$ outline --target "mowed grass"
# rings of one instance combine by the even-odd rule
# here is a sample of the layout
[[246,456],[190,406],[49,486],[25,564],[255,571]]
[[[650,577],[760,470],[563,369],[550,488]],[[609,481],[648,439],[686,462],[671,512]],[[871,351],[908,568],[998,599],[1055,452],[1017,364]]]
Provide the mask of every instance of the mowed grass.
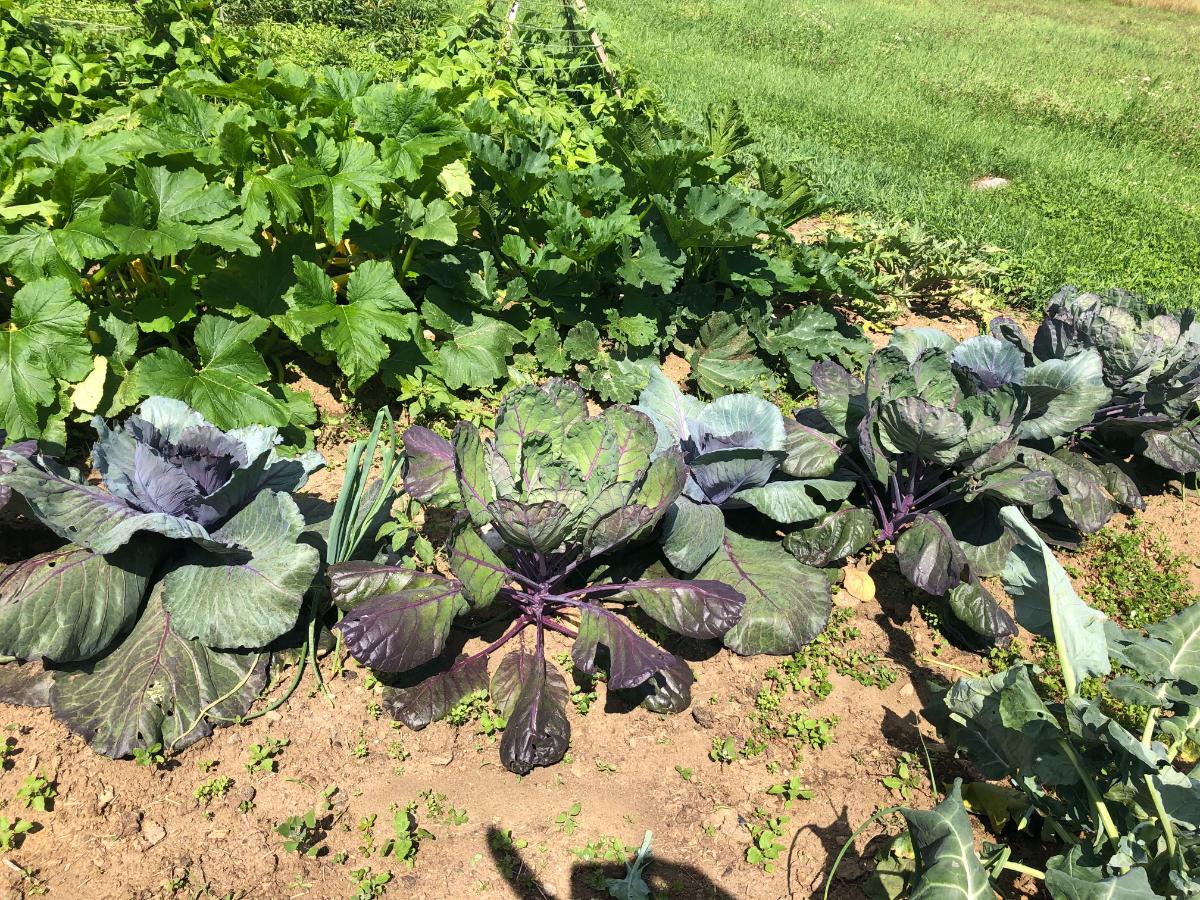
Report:
[[[602,13],[612,47],[691,122],[713,101],[737,100],[767,150],[780,160],[797,160],[840,208],[921,222],[940,234],[1009,249],[1022,267],[1029,299],[1037,305],[1064,281],[1095,289],[1121,285],[1160,301],[1200,306],[1200,18],[1180,0],[1121,4],[1095,0],[659,0],[591,0],[591,8]],[[971,181],[995,174],[1012,180],[1008,188],[972,191]]]

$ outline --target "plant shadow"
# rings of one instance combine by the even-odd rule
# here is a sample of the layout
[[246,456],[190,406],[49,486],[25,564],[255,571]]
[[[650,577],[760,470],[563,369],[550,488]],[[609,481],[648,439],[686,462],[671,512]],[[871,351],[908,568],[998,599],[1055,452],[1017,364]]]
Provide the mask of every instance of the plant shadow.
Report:
[[[654,897],[679,897],[691,900],[736,900],[735,895],[716,884],[713,880],[692,865],[653,856],[643,875]],[[515,845],[508,833],[495,827],[488,827],[487,844],[496,868],[512,890],[514,896],[527,900],[546,900],[557,895],[543,883],[529,865],[521,847]],[[627,869],[624,863],[582,862],[573,864],[568,897],[572,900],[604,900],[610,896],[605,885],[606,878],[623,878]]]

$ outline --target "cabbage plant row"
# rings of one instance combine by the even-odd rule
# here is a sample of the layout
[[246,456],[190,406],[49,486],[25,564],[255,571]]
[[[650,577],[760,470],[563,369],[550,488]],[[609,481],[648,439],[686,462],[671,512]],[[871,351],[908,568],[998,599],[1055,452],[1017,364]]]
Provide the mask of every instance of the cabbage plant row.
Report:
[[[1150,335],[1125,327],[1114,345],[1111,331],[1078,329],[1055,357],[1035,355],[1071,310],[1097,320],[1139,315],[1126,298],[1073,295],[1053,302],[1029,352],[1010,322],[997,320],[989,333],[958,343],[934,329],[901,329],[855,373],[831,361],[812,365],[815,403],[788,417],[761,396],[730,393],[706,404],[653,369],[635,406],[617,405],[593,414],[580,386],[561,378],[513,389],[502,401],[489,430],[461,421],[448,438],[417,425],[403,433],[404,455],[384,464],[384,480],[359,484],[381,435],[356,449],[345,491],[332,511],[298,494],[322,460],[313,452],[281,456],[278,430],[258,425],[223,432],[180,401],[153,397],[116,428],[97,417],[90,473],[65,467],[24,442],[0,450],[0,499],[50,529],[62,546],[0,569],[0,655],[45,664],[5,669],[5,697],[49,703],[56,717],[113,757],[157,741],[178,749],[247,714],[265,684],[273,653],[334,622],[348,653],[381,675],[388,710],[412,728],[424,727],[476,692],[485,691],[510,723],[499,750],[506,765],[518,773],[559,760],[568,748],[567,677],[547,653],[551,642],[568,639],[573,669],[590,676],[605,671],[610,690],[657,712],[678,712],[688,706],[693,675],[685,660],[646,636],[715,640],[738,654],[791,654],[825,628],[840,563],[868,548],[892,547],[903,576],[947,606],[946,630],[978,649],[1006,641],[1022,626],[1046,634],[1045,575],[1026,556],[1100,528],[1118,508],[1142,504],[1134,474],[1196,471],[1188,459],[1145,450],[1194,446],[1197,425],[1155,411],[1190,393],[1200,346],[1190,316],[1142,316]],[[450,513],[440,568],[404,566],[378,539],[401,483],[410,500]],[[1160,360],[1139,391],[1127,376],[1128,344]],[[1139,410],[1133,431],[1113,424],[1117,407]],[[983,583],[998,577],[1013,602],[1001,603]]]

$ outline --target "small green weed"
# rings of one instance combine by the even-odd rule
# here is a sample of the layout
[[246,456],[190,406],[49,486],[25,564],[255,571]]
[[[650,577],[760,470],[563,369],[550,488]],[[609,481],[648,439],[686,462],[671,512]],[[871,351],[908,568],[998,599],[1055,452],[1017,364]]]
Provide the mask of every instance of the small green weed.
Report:
[[709,758],[713,761],[725,765],[731,764],[737,756],[737,749],[735,740],[731,737],[722,737],[718,736],[713,739],[709,754]]
[[250,758],[246,765],[247,771],[251,773],[262,772],[273,773],[277,771],[277,757],[290,742],[285,739],[279,739],[268,736],[262,744],[253,744],[250,748]]
[[582,809],[582,803],[576,800],[568,809],[560,812],[555,816],[554,823],[558,830],[568,835],[573,834],[578,827],[577,818],[581,813]]
[[0,816],[0,851],[10,851],[16,849],[22,840],[22,836],[33,830],[35,823],[18,817],[11,820],[4,816]]
[[224,797],[229,791],[234,783],[233,779],[227,776],[217,776],[199,784],[194,792],[194,798],[206,806],[214,800]]
[[40,773],[28,776],[16,793],[16,798],[25,808],[44,812],[53,808],[53,801],[57,794],[57,785]]
[[480,690],[470,694],[453,707],[447,715],[446,720],[452,725],[460,727],[472,722],[478,722],[479,733],[493,740],[508,725],[506,719],[495,710],[491,703],[488,692]]
[[369,866],[350,871],[349,876],[355,893],[351,896],[351,900],[373,900],[384,895],[387,889],[387,885],[392,881],[392,873],[385,871],[378,873],[373,873]]
[[571,852],[579,860],[585,862],[624,862],[635,848],[629,846],[615,837],[603,836],[588,842],[584,847],[575,849]]
[[924,774],[920,764],[914,754],[904,750],[897,759],[894,774],[881,779],[882,784],[891,791],[897,794],[907,802],[912,800],[915,791],[920,789],[924,783]]
[[385,842],[380,849],[380,856],[385,857],[391,856],[411,870],[415,865],[416,856],[423,841],[436,839],[433,834],[419,825],[416,818],[417,802],[413,801],[403,808],[393,807],[393,827],[394,835]]
[[332,807],[331,800],[339,789],[334,785],[328,785],[321,793],[317,805],[302,814],[290,816],[276,826],[275,831],[282,837],[285,850],[310,857],[316,857],[321,851],[321,842],[325,836],[326,817]]
[[311,809],[302,815],[290,816],[276,826],[275,831],[284,838],[283,845],[288,852],[314,857],[319,853],[321,834],[318,824],[317,810]]
[[136,747],[133,752],[135,765],[156,769],[164,765],[166,761],[166,757],[162,743],[156,742],[147,747]]
[[759,807],[754,813],[761,821],[747,825],[751,835],[751,844],[746,853],[746,860],[752,864],[761,867],[768,873],[773,872],[775,862],[786,848],[782,841],[785,825],[790,819],[786,816],[770,817]]
[[836,715],[820,717],[815,717],[803,712],[797,712],[789,715],[786,721],[784,732],[785,736],[791,738],[797,738],[799,743],[806,745],[812,749],[819,750],[825,749],[832,743],[834,730],[839,721]]
[[793,775],[789,780],[769,787],[766,792],[768,795],[782,797],[785,802],[785,806],[790,807],[796,799],[811,800],[815,793],[804,784],[798,776]]
[[506,880],[512,884],[519,874],[520,856],[519,851],[526,848],[529,844],[526,840],[514,837],[510,829],[497,829],[490,832],[489,837],[489,845],[494,855],[496,866]]

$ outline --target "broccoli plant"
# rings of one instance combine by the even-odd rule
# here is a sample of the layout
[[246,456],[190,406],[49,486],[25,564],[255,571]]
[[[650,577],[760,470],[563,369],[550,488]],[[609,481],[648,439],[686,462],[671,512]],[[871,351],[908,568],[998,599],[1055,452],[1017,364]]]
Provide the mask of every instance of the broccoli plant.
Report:
[[[1074,511],[1073,491],[1083,478],[1069,460],[1059,463],[1066,474],[1032,464],[1020,442],[1029,435],[1052,437],[1068,434],[1090,419],[1108,391],[1079,373],[1064,373],[1058,361],[1027,368],[1019,352],[994,337],[980,336],[959,344],[933,329],[900,329],[889,346],[874,354],[861,380],[834,363],[818,363],[813,370],[817,407],[800,413],[791,454],[813,478],[849,477],[857,484],[847,504],[786,537],[785,544],[803,563],[821,566],[857,552],[871,542],[893,545],[901,572],[913,585],[947,600],[952,615],[946,624],[967,643],[987,645],[1015,635],[1015,623],[982,584],[982,577],[1000,574],[1016,539],[999,512],[1009,504],[1048,516],[1054,507]],[[1077,517],[1076,525],[1089,531],[1104,524]]]
[[[1037,620],[1034,631],[1054,641],[1062,671],[1063,701],[1052,703],[1039,694],[1036,670],[1026,661],[987,677],[962,677],[944,692],[930,712],[950,745],[972,762],[986,782],[963,790],[973,809],[997,810],[1027,836],[1046,845],[1035,857],[1046,864],[1040,870],[1011,860],[1020,847],[985,843],[982,859],[975,854],[970,825],[957,786],[933,813],[905,814],[910,823],[917,865],[908,879],[911,897],[951,891],[957,896],[993,896],[989,882],[1006,869],[1044,880],[1046,894],[1056,898],[1183,898],[1200,894],[1200,849],[1195,838],[1200,828],[1200,781],[1188,755],[1198,735],[1200,668],[1200,606],[1194,605],[1143,630],[1120,628],[1077,596],[1065,571],[1035,531],[1010,509],[1005,511],[1020,538],[1005,576],[1021,593],[1021,602]],[[1107,678],[1107,692],[1128,710],[1141,709],[1135,726],[1085,689],[1085,678]],[[946,819],[953,823],[959,838],[946,835]]]
[[[609,688],[632,695],[650,709],[665,712],[687,708],[693,676],[685,661],[645,639],[621,612],[631,606],[670,630],[692,638],[736,640],[741,630],[762,626],[742,615],[747,602],[740,592],[720,581],[663,577],[593,580],[600,558],[647,538],[683,489],[686,475],[682,454],[675,448],[655,456],[656,434],[649,418],[627,406],[590,416],[581,390],[569,381],[555,380],[509,392],[497,413],[493,439],[486,440],[471,423],[459,423],[450,442],[419,428],[405,434],[407,489],[420,498],[457,496],[459,511],[446,550],[453,577],[367,562],[350,562],[330,568],[332,598],[346,614],[339,626],[349,652],[362,663],[383,673],[413,673],[387,690],[387,703],[395,717],[416,729],[440,718],[471,692],[488,691],[507,723],[499,749],[504,766],[519,774],[557,762],[567,751],[570,729],[566,714],[568,691],[564,675],[548,658],[547,637],[553,633],[573,641],[571,657],[576,668],[590,675],[607,666]],[[501,634],[477,652],[459,655],[449,641],[456,620],[485,609],[488,619],[506,622]],[[516,646],[488,677],[488,658],[515,641]]]
[[[991,323],[991,333],[1021,351],[1028,363],[1056,361],[1065,367],[1091,357],[1099,362],[1104,382],[1112,395],[1095,410],[1092,419],[1058,440],[1078,444],[1109,465],[1104,468],[1116,479],[1120,471],[1110,464],[1132,452],[1168,470],[1180,474],[1200,472],[1200,324],[1191,310],[1170,311],[1150,306],[1134,295],[1118,290],[1095,294],[1067,286],[1054,296],[1031,343],[1012,319],[998,318]],[[1125,503],[1140,508],[1144,505],[1136,486],[1126,477],[1119,482]]]
[[51,460],[0,450],[7,471],[0,484],[20,494],[35,517],[69,543],[0,571],[0,654],[25,660],[42,659],[55,665],[49,700],[56,718],[86,738],[100,752],[117,758],[157,743],[174,750],[212,733],[211,721],[229,721],[244,713],[266,683],[267,646],[294,626],[318,568],[319,550],[301,538],[306,522],[291,495],[323,461],[313,452],[291,460],[276,455],[277,431],[258,426],[223,433],[179,401],[153,397],[118,429],[94,420],[99,437],[90,457],[104,484],[98,487]]

